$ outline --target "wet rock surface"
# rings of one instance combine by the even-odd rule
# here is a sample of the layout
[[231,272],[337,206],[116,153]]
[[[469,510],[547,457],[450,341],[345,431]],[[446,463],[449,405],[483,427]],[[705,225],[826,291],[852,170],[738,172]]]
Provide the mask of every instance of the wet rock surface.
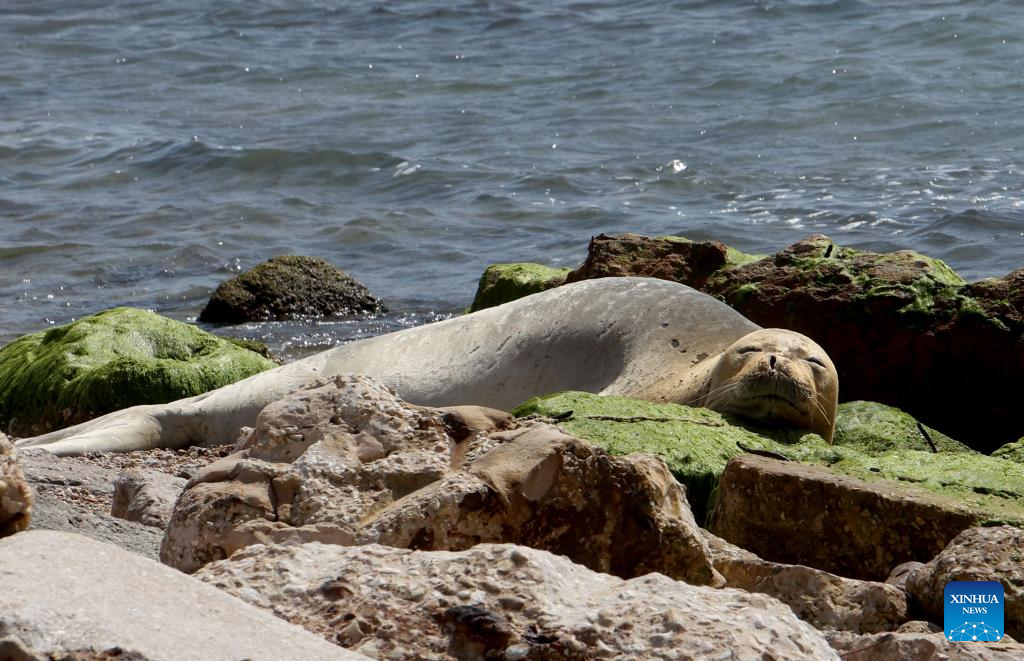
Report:
[[320,317],[385,312],[386,308],[367,288],[341,269],[320,258],[288,255],[279,256],[258,265],[219,285],[200,314],[199,322],[234,324],[250,321],[280,320],[307,317]]
[[418,552],[381,546],[344,547],[313,543],[298,545],[254,546],[202,569],[195,576],[341,645],[380,659],[566,659],[625,658],[646,659],[733,658],[837,659],[822,634],[794,617],[787,607],[772,599],[735,590],[692,586],[655,573],[627,580],[590,570],[546,551],[510,545],[482,544],[462,552]]

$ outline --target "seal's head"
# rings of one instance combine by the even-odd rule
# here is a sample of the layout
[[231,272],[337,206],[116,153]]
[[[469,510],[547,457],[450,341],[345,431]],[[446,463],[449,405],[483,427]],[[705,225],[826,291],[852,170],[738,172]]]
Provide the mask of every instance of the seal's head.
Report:
[[724,351],[711,374],[708,392],[703,397],[703,405],[717,411],[731,413],[758,421],[810,429],[832,443],[838,394],[838,377],[835,367],[823,349],[808,337],[792,331],[781,329],[762,329],[744,336]]

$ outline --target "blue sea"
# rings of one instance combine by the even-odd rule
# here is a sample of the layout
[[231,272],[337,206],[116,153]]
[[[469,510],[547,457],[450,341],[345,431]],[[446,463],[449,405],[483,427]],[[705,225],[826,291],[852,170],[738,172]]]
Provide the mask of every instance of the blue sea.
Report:
[[481,271],[492,262],[529,260],[555,265],[577,265],[592,234],[627,231],[718,239],[748,252],[773,252],[811,233],[825,233],[841,244],[875,250],[910,248],[944,259],[968,279],[1002,275],[1023,265],[1024,233],[1024,4],[1008,0],[903,2],[895,0],[614,2],[468,1],[136,0],[4,1],[0,7],[0,342],[115,305],[141,306],[181,320],[194,320],[214,286],[245,268],[284,252],[322,256],[348,270],[387,302],[393,312],[378,318],[249,325],[220,331],[263,339],[288,358],[351,339],[449,316],[469,304]]

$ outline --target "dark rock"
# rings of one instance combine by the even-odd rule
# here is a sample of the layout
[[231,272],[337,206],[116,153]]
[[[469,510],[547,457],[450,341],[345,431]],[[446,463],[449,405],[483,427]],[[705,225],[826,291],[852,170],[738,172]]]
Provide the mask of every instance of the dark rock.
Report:
[[600,235],[591,239],[586,260],[581,266],[567,275],[565,284],[593,278],[635,276],[651,277],[675,281],[700,289],[712,274],[730,264],[730,257],[736,258],[741,254],[716,241],[696,242],[680,237],[648,237],[631,233],[615,235]]
[[1017,412],[1016,386],[1024,377],[1024,351],[1020,351],[1024,326],[1024,271],[1015,272],[1006,278],[968,285],[945,263],[908,250],[882,254],[841,247],[824,236],[814,235],[764,259],[715,273],[704,288],[762,326],[789,328],[814,338],[828,353],[838,369],[843,401],[865,399],[893,405],[979,450],[988,451],[1018,437],[1024,426]]
[[385,306],[362,285],[341,269],[320,258],[288,255],[273,258],[219,285],[199,317],[200,322],[229,324],[253,321],[279,320],[307,317],[319,317],[386,312]]

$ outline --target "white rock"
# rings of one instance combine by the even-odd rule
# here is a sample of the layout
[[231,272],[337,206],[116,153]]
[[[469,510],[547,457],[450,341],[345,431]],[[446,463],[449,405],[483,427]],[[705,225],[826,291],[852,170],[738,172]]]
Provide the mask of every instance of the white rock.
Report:
[[71,533],[33,530],[0,540],[0,632],[12,632],[29,648],[42,656],[58,650],[105,650],[117,647],[155,661],[189,659],[236,661],[240,659],[279,661],[286,659],[330,660],[363,658],[356,654],[344,652],[316,636],[170,568],[114,546]]
[[[408,659],[557,658],[561,659],[616,658],[641,659],[837,659],[823,635],[795,617],[788,607],[773,599],[736,590],[694,586],[655,573],[628,580],[592,571],[561,556],[523,546],[482,544],[461,552],[424,552],[374,545],[350,547],[310,543],[298,545],[251,546],[222,561],[205,566],[194,576],[244,598],[252,589],[282,617],[356,650],[372,649],[379,658]],[[519,568],[513,574],[502,569],[508,562]]]

